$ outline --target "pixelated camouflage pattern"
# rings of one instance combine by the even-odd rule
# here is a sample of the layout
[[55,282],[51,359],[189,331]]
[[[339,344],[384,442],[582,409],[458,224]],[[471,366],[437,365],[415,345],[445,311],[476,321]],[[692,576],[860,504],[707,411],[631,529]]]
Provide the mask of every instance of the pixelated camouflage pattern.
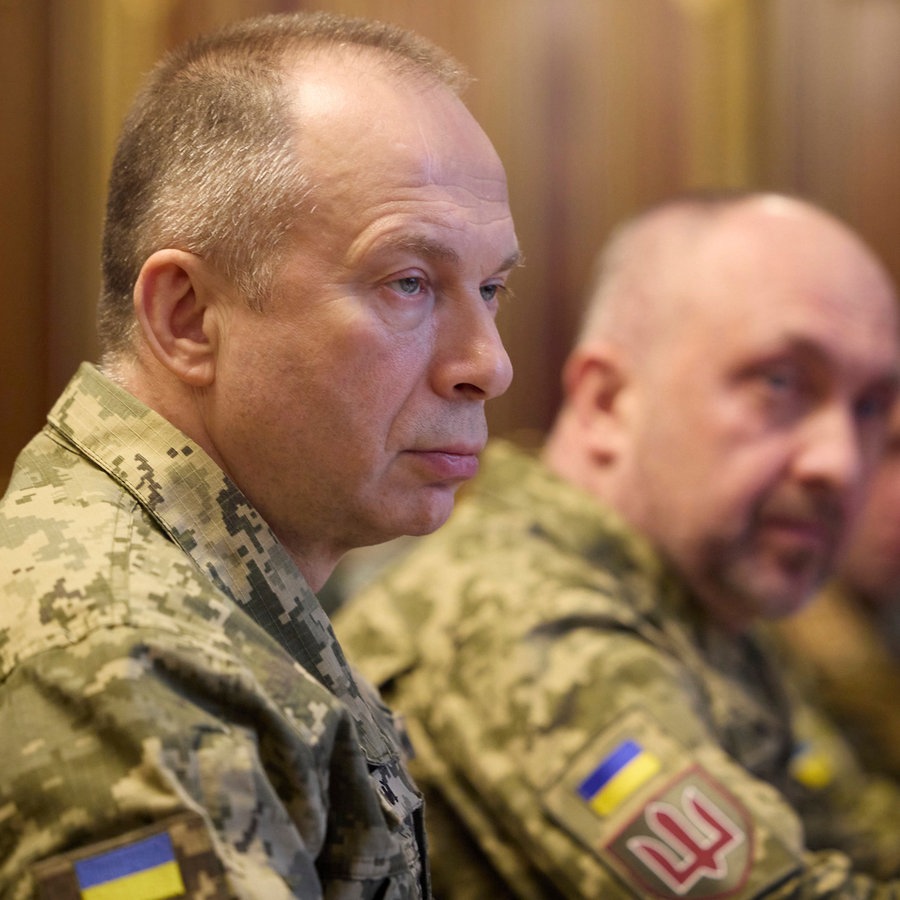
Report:
[[205,823],[201,817],[193,813],[187,813],[134,832],[122,835],[88,851],[82,850],[56,856],[33,867],[39,900],[81,900],[81,890],[75,868],[77,861],[102,853],[123,849],[152,835],[165,832],[169,837],[180,877],[187,896],[205,900],[226,900],[230,896],[221,865],[216,855]]
[[[833,731],[827,735],[834,779],[813,791],[791,776],[789,764],[798,740],[792,732],[793,703],[755,639],[729,637],[703,622],[690,598],[648,545],[588,496],[559,480],[534,459],[501,442],[493,442],[485,453],[480,474],[443,528],[427,537],[336,615],[335,628],[351,660],[379,685],[392,706],[406,716],[417,754],[410,767],[426,796],[436,898],[672,897],[899,897],[900,887],[887,879],[900,869],[900,798],[894,785],[868,780]],[[672,822],[697,799],[726,839],[701,868],[686,851],[684,871],[703,877],[667,887],[635,851],[652,817],[668,840]],[[581,779],[627,737],[660,761],[659,771],[606,815],[596,814],[576,792]],[[830,816],[831,834],[817,833],[818,846],[843,848],[811,851],[797,807],[821,828]],[[803,736],[814,737],[803,715]]]
[[0,515],[0,897],[22,898],[34,895],[33,865],[189,812],[202,818],[233,897],[418,898],[429,894],[420,796],[407,774],[392,718],[371,687],[351,673],[324,612],[284,549],[240,492],[195,444],[88,365],[83,365],[51,412],[46,427],[19,456]]

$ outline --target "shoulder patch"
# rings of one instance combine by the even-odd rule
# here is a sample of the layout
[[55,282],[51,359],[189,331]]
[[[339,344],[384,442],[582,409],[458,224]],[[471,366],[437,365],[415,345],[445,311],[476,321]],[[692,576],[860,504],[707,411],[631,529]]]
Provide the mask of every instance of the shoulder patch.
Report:
[[778,841],[763,822],[758,822],[730,785],[744,777],[750,786],[752,777],[740,770],[722,752],[706,749],[699,760],[671,737],[645,712],[636,710],[623,717],[612,727],[589,742],[572,761],[562,778],[545,792],[547,811],[571,834],[593,851],[637,896],[669,898],[720,898],[754,894],[760,887],[778,882],[798,866],[796,856]]
[[628,797],[660,771],[660,760],[634,740],[629,737],[613,748],[578,786],[578,793],[596,813],[602,816],[610,814]]
[[828,787],[834,780],[836,766],[826,749],[810,742],[804,740],[796,746],[789,762],[789,772],[794,779],[808,789],[815,791]]
[[43,900],[109,900],[126,896],[131,900],[162,900],[173,897],[222,899],[229,897],[221,864],[214,852],[206,826],[201,817],[194,813],[187,813],[171,819],[37,863],[33,868],[37,896]]
[[736,798],[698,765],[682,772],[660,789],[605,843],[605,848],[616,861],[626,880],[641,883],[645,893],[653,896],[705,898],[730,896],[743,888],[748,876],[753,855],[753,832],[749,814]]

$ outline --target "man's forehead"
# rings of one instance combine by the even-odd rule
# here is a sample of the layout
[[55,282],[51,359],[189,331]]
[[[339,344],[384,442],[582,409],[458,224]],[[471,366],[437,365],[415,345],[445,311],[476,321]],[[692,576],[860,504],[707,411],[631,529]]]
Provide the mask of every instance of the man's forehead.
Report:
[[855,327],[897,332],[898,306],[894,288],[880,261],[852,232],[828,220],[819,221],[810,216],[765,213],[751,224],[734,222],[707,231],[674,280],[694,314],[723,318],[738,315],[775,326],[782,322],[789,328],[811,316]]
[[408,101],[410,96],[430,90],[445,91],[448,96],[457,97],[453,90],[425,70],[414,72],[410,69],[391,63],[384,53],[374,48],[354,45],[345,47],[322,48],[288,68],[288,86],[298,110],[305,116],[330,115],[341,113],[352,103],[365,105],[365,98],[372,95],[395,96]]
[[[460,263],[460,253],[456,246],[427,232],[408,231],[389,235],[381,240],[378,247],[379,251],[387,253],[398,252],[455,264]],[[516,245],[505,256],[499,257],[495,268],[497,272],[511,270],[522,263],[522,254]],[[514,244],[514,234],[512,240]]]
[[333,61],[321,69],[298,72],[290,88],[297,127],[297,146],[308,172],[322,167],[333,171],[336,166],[366,174],[375,166],[388,182],[399,170],[406,176],[408,164],[418,166],[425,181],[445,174],[467,176],[473,187],[483,181],[497,198],[506,199],[506,180],[504,168],[486,134],[455,92],[432,76],[415,81],[406,73],[399,74],[374,58],[366,71]]

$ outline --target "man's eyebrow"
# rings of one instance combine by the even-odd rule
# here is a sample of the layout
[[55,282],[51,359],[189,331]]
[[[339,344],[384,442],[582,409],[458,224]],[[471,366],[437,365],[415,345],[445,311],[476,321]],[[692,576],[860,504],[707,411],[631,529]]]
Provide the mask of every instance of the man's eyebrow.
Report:
[[[424,235],[403,235],[390,238],[383,246],[389,250],[404,251],[430,259],[434,259],[457,264],[460,260],[459,253],[447,244]],[[495,272],[505,272],[523,264],[523,254],[517,248],[496,267]]]
[[524,254],[519,250],[517,249],[503,260],[496,270],[498,272],[504,272],[518,267],[524,265]]
[[384,249],[408,252],[422,257],[450,262],[458,262],[460,258],[458,252],[442,242],[423,235],[402,235],[388,239],[383,245]]
[[[818,341],[802,336],[789,335],[788,342],[788,349],[807,361],[823,366],[829,363],[829,352]],[[875,379],[886,386],[900,386],[900,365],[895,363],[890,371],[885,371]]]
[[[830,355],[827,349],[816,340],[803,335],[789,334],[785,336],[783,345],[780,349],[770,354],[768,358],[763,360],[764,365],[767,361],[792,358],[800,359],[804,364],[815,367],[821,370],[828,368],[830,364]],[[872,383],[879,389],[900,390],[900,366],[895,365],[892,369],[875,376]]]

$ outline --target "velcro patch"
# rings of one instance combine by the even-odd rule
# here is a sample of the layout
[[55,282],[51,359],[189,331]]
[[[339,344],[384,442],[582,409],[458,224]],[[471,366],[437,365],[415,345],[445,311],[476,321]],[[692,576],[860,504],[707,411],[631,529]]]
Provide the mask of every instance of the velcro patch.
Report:
[[789,770],[792,777],[806,788],[814,791],[823,789],[831,785],[835,777],[835,764],[826,749],[805,741],[798,744],[791,757],[789,764]]
[[611,750],[578,786],[578,793],[596,813],[602,816],[610,815],[628,797],[660,771],[660,760],[634,740],[630,738],[623,741]]
[[159,823],[40,862],[33,867],[37,896],[43,900],[110,900],[127,896],[130,900],[162,900],[173,897],[200,897],[216,900],[229,897],[221,864],[214,852],[204,820],[196,813],[186,813]]
[[745,885],[753,856],[753,832],[749,814],[740,802],[700,767],[696,766],[681,774],[654,795],[604,846],[629,880],[638,882],[647,894],[663,897],[682,897],[705,898],[729,896],[739,891]]
[[665,732],[646,711],[632,709],[605,732],[592,738],[575,756],[561,778],[544,792],[545,809],[566,831],[576,838],[639,897],[689,898],[724,898],[741,893],[753,896],[778,883],[798,868],[802,847],[790,848],[784,837],[793,833],[789,824],[779,831],[777,807],[748,808],[754,799],[778,800],[771,788],[761,793],[758,781],[712,744],[691,752]]

